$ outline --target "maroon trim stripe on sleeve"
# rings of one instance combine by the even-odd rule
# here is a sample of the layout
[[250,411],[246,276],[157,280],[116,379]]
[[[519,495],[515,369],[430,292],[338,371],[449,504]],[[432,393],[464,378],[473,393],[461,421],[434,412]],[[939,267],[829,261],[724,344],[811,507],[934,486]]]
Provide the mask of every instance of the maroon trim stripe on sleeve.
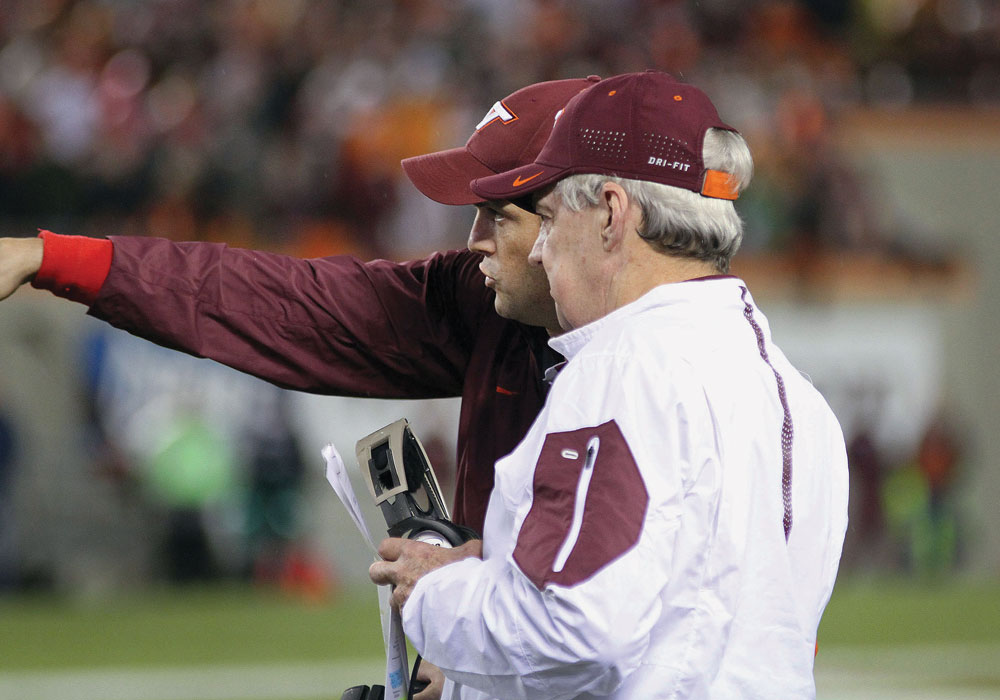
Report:
[[791,484],[792,480],[792,458],[793,426],[783,378],[771,363],[765,345],[763,333],[754,316],[753,308],[746,299],[748,292],[747,287],[741,287],[742,291],[741,298],[744,304],[744,315],[754,332],[756,337],[760,356],[772,371],[776,380],[779,398],[783,411],[783,418],[781,432],[781,443],[783,467],[782,472],[783,524],[786,542],[789,537],[792,524]]

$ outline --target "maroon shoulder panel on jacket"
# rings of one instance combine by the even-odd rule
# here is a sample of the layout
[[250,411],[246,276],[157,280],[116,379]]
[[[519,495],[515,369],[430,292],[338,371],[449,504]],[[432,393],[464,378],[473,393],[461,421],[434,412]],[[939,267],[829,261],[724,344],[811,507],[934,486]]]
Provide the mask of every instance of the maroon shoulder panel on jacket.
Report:
[[519,567],[540,591],[549,583],[571,587],[589,578],[633,547],[638,542],[648,505],[648,493],[631,451],[617,424],[612,420],[598,426],[546,435],[534,472],[532,505],[521,527],[513,556]]

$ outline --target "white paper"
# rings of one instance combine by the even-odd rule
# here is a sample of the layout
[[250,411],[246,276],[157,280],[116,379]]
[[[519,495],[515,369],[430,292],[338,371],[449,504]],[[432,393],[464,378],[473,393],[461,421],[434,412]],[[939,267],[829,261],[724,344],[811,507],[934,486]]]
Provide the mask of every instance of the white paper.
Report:
[[331,443],[321,450],[327,466],[326,476],[328,480],[354,521],[359,531],[377,557],[377,549],[363,516],[351,483],[347,469],[339,453]]
[[[390,601],[391,591],[390,585],[377,586],[382,630],[386,656],[385,700],[405,700],[408,688],[409,670],[405,636],[399,611],[391,607]],[[360,533],[375,554],[376,559],[380,559],[359,505],[346,467],[339,453],[332,444],[328,444],[322,451],[327,467],[326,475],[328,480],[354,521]]]
[[385,700],[405,700],[408,689],[409,667],[405,636],[399,611],[391,606],[389,601],[391,593],[390,586],[378,586],[383,633],[383,638],[385,642],[387,662],[385,684]]

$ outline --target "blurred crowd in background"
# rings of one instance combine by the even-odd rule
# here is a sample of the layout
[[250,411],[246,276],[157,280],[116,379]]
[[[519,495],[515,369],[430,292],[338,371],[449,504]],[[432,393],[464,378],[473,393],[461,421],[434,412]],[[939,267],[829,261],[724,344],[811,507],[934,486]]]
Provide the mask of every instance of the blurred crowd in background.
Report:
[[[738,206],[747,223],[745,252],[846,250],[933,263],[937,251],[916,248],[906,231],[919,224],[886,206],[833,139],[839,115],[859,107],[883,110],[944,104],[976,109],[1000,107],[1000,3],[995,0],[518,0],[506,3],[489,0],[217,0],[4,0],[0,5],[0,235],[33,236],[38,228],[96,236],[126,234],[217,241],[310,257],[340,253],[400,259],[464,245],[472,210],[439,206],[420,196],[401,173],[400,158],[462,144],[492,102],[524,85],[543,80],[659,68],[706,89],[725,120],[741,129],[752,147],[757,169],[753,185]],[[185,496],[189,484],[159,484],[166,508],[164,542],[188,553],[161,572],[174,579],[198,578],[213,568],[190,554],[206,548],[204,532],[191,530],[191,511],[239,459],[251,483],[244,545],[251,551],[240,571],[270,580],[288,574],[288,562],[272,563],[271,550],[295,543],[294,502],[302,477],[301,459],[279,398],[265,396],[272,417],[249,453],[233,456],[198,424],[177,425],[176,441],[145,457],[165,475],[192,460],[217,466],[202,471],[201,492]],[[947,569],[956,561],[959,535],[946,498],[963,453],[950,425],[932,424],[906,469],[888,470],[864,430],[849,437],[858,498],[847,565]],[[0,399],[0,588],[15,579],[4,539],[8,477],[17,447]],[[122,458],[105,415],[93,425],[105,469],[114,474]],[[912,479],[885,498],[884,483],[890,473]],[[96,412],[107,389],[91,382],[88,394]],[[280,513],[269,520],[259,515],[273,506]],[[302,580],[316,582],[306,563]]]
[[400,158],[461,144],[492,102],[526,84],[542,80],[658,68],[699,85],[716,101],[723,117],[746,133],[759,167],[754,186],[741,206],[749,225],[746,249],[778,249],[792,241],[884,250],[900,244],[898,227],[910,225],[869,201],[862,174],[852,171],[829,140],[840,111],[860,104],[889,109],[930,102],[1000,104],[1000,5],[994,0],[539,0],[401,0],[375,3],[362,0],[5,0],[0,6],[0,219],[4,234],[31,235],[40,225],[60,232],[102,235],[125,233],[217,240],[311,255],[345,251],[396,258],[463,244],[467,219],[424,202],[401,176]]

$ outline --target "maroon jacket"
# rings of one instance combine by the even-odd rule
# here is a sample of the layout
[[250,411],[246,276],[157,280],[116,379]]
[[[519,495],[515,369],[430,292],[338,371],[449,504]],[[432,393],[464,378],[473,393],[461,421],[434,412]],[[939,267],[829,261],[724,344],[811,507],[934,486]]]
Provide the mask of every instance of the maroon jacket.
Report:
[[321,394],[410,399],[461,396],[454,519],[480,532],[493,480],[494,462],[515,448],[542,407],[547,387],[541,379],[545,368],[560,359],[547,348],[547,332],[499,317],[495,312],[493,292],[484,286],[478,256],[465,250],[441,253],[411,263],[363,262],[348,256],[306,260],[206,243],[175,243],[161,239],[114,237],[111,268],[89,310],[91,315],[166,347],[209,358],[287,388]]

